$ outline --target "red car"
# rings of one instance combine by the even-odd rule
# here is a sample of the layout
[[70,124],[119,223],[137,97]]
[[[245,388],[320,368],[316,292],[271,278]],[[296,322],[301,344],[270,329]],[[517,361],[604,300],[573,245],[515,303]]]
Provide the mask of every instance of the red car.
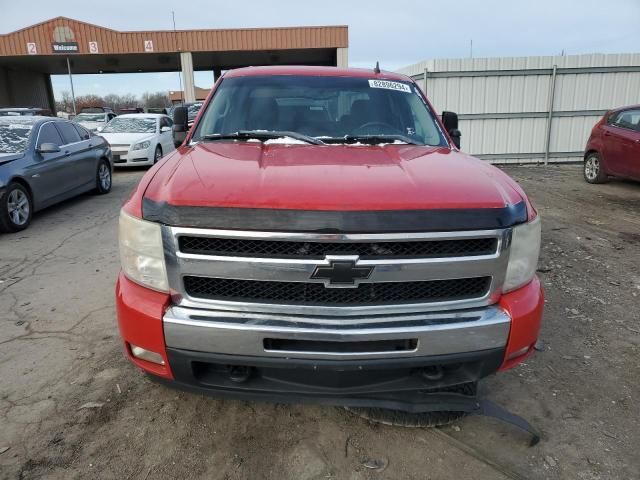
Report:
[[586,181],[590,183],[603,183],[607,181],[609,176],[624,177],[640,181],[640,104],[621,108],[607,112],[599,122],[593,128],[585,150],[584,163],[584,176]]
[[539,332],[544,302],[541,283],[535,274],[540,245],[541,219],[521,187],[498,168],[460,152],[456,113],[437,115],[418,85],[409,77],[384,71],[327,67],[254,67],[230,71],[217,82],[190,129],[187,109],[179,106],[174,112],[175,132],[188,132],[184,143],[149,170],[120,211],[121,272],[116,287],[118,321],[126,354],[132,362],[158,380],[187,389],[249,399],[313,402],[372,408],[371,416],[397,409],[410,416],[407,424],[444,424],[475,405],[476,382],[487,375],[514,367],[532,354]]

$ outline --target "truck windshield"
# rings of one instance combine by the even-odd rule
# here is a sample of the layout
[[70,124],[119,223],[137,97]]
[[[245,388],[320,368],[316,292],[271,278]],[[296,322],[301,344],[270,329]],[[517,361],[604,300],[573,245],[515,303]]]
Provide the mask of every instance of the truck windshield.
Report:
[[193,141],[206,141],[221,140],[236,141],[249,138],[248,132],[289,132],[317,139],[325,143],[355,143],[361,141],[365,143],[409,143],[437,146],[447,145],[431,111],[412,83],[353,77],[271,75],[228,78],[223,80],[194,132]]

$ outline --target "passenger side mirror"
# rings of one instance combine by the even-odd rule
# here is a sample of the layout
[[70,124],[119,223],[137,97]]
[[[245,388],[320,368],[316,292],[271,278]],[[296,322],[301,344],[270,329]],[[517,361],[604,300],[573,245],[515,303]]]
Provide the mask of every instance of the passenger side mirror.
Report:
[[96,131],[98,132],[102,132],[104,128],[105,127],[100,126],[98,127],[97,127]]
[[456,113],[448,111],[442,111],[442,121],[444,126],[456,147],[460,149],[461,139],[461,133],[458,127],[458,116]]
[[179,106],[174,109],[173,114],[173,118],[174,126],[173,128],[175,132],[188,132],[188,111],[187,107]]
[[60,148],[57,144],[45,142],[40,145],[37,150],[39,153],[44,154],[60,152]]

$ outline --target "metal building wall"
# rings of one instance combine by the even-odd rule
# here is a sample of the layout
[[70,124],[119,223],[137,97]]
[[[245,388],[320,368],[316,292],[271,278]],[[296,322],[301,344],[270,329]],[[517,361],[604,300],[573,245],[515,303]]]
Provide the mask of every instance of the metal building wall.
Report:
[[640,103],[640,54],[593,54],[587,55],[544,57],[517,57],[428,60],[399,70],[420,82],[437,110],[449,110],[459,113],[463,151],[497,163],[524,162],[555,162],[580,160],[591,128],[607,110],[621,106]]
[[0,107],[40,107],[54,111],[54,106],[53,97],[50,84],[49,75],[43,73],[24,70],[16,70],[3,67],[0,71]]

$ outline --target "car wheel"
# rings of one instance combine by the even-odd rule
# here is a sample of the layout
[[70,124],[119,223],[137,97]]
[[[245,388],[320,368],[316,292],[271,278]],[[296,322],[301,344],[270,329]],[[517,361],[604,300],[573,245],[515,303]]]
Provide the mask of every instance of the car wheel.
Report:
[[583,172],[585,180],[589,183],[595,184],[604,183],[608,181],[608,176],[604,170],[600,156],[594,152],[587,156],[584,162],[584,167]]
[[154,165],[162,158],[163,154],[161,147],[158,145],[155,150],[153,163]]
[[[383,408],[361,407],[345,407],[345,409],[367,420],[387,425],[409,427],[435,427],[449,424],[467,415],[467,413],[459,411],[438,411],[418,413],[411,413]],[[433,392],[442,392],[455,393],[470,396],[475,396],[477,392],[477,382],[471,382],[440,389],[430,391]]]
[[11,183],[7,188],[4,195],[0,201],[0,231],[7,232],[15,232],[23,230],[29,225],[32,217],[33,208],[31,196],[25,187],[18,183]]
[[112,172],[109,163],[103,159],[99,161],[96,173],[96,185],[95,192],[98,194],[105,194],[111,191],[112,183]]

